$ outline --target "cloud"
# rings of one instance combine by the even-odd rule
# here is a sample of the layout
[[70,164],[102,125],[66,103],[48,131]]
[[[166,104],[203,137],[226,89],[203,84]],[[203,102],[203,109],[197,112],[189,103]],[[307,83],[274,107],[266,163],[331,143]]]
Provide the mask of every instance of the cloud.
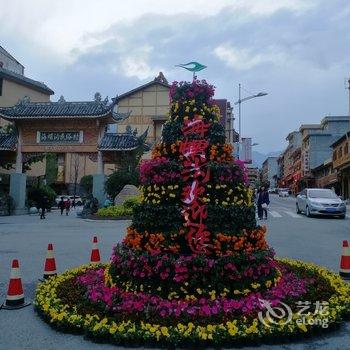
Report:
[[215,55],[230,67],[238,69],[245,70],[251,69],[260,64],[268,63],[278,65],[286,61],[286,57],[281,53],[272,52],[268,53],[259,53],[255,54],[246,49],[238,49],[226,44],[221,44],[214,49]]
[[[103,95],[116,96],[152,79],[162,70],[169,81],[192,78],[190,73],[175,67],[176,64],[196,60],[209,67],[198,74],[217,86],[217,97],[227,98],[232,101],[237,100],[237,85],[241,82],[245,93],[267,91],[269,96],[248,101],[242,105],[243,136],[252,136],[261,151],[281,150],[286,134],[297,128],[301,122],[316,123],[327,113],[344,114],[347,109],[347,98],[342,79],[349,74],[350,58],[348,22],[350,18],[350,6],[346,0],[312,0],[302,1],[292,0],[270,1],[263,0],[215,1],[201,0],[169,2],[157,0],[118,2],[111,0],[84,2],[63,0],[48,7],[45,0],[34,0],[29,3],[13,0],[10,6],[2,7],[0,35],[5,41],[10,52],[25,64],[28,75],[45,82],[56,91],[57,96],[63,94],[70,100],[91,99],[96,91],[100,91]],[[21,14],[21,21],[17,21],[19,10]]]

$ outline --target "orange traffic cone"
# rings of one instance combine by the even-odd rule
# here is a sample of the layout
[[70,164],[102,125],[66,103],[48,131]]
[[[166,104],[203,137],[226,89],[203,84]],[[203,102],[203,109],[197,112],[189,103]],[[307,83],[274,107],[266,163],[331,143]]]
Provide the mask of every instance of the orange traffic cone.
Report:
[[55,260],[53,252],[53,245],[50,243],[48,246],[46,258],[44,268],[44,272],[43,277],[44,279],[48,279],[50,277],[55,276],[57,275],[56,266]]
[[97,238],[95,235],[93,238],[93,245],[91,254],[91,258],[90,259],[91,263],[100,263],[100,255],[99,250],[97,244]]
[[6,300],[2,306],[3,309],[8,309],[10,310],[15,309],[19,309],[24,307],[30,305],[30,302],[25,302],[20,273],[19,264],[18,260],[14,259],[12,262],[12,267],[11,271],[10,278]]
[[339,275],[345,279],[349,279],[350,277],[350,251],[349,244],[347,240],[343,240],[343,249],[340,264],[340,270]]

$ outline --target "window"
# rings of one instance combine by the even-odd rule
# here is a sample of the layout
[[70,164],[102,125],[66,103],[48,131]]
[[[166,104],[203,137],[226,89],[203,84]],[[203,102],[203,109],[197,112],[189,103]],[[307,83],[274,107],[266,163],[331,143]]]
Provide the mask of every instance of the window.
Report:
[[333,152],[333,161],[336,161],[337,159],[337,152],[335,149]]
[[0,78],[0,96],[2,96],[3,84],[3,80],[4,79]]
[[344,154],[348,154],[348,143],[346,143],[344,149]]
[[338,158],[341,158],[342,156],[342,147],[340,147],[338,151]]

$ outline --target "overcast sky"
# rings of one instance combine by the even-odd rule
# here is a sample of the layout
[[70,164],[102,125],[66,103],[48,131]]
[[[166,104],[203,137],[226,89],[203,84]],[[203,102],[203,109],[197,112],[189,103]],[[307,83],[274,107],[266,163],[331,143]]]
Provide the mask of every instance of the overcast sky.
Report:
[[264,152],[282,150],[285,146],[285,136],[291,131],[297,129],[301,123],[316,123],[326,115],[344,115],[348,113],[348,98],[343,79],[350,75],[350,3],[346,0],[319,1],[285,0],[179,0],[175,1],[157,0],[62,0],[58,1],[40,0],[0,0],[0,44],[18,59],[26,67],[25,75],[44,82],[55,91],[54,101],[64,94],[66,100],[91,100],[96,90],[110,97],[127,91],[153,79],[162,70],[169,81],[189,79],[191,74],[173,66],[195,60],[209,67],[198,75],[217,86],[216,97],[235,101],[238,97],[238,82],[244,86],[243,96],[262,91],[268,92],[268,96],[254,99],[242,104],[242,135],[260,144],[255,149]]

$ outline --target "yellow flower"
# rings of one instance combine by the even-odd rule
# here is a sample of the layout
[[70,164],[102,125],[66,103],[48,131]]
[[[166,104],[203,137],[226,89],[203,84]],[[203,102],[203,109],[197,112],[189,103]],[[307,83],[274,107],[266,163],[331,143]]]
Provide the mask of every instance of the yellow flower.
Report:
[[169,337],[168,328],[164,326],[162,326],[161,329],[162,336],[163,335],[167,337]]

